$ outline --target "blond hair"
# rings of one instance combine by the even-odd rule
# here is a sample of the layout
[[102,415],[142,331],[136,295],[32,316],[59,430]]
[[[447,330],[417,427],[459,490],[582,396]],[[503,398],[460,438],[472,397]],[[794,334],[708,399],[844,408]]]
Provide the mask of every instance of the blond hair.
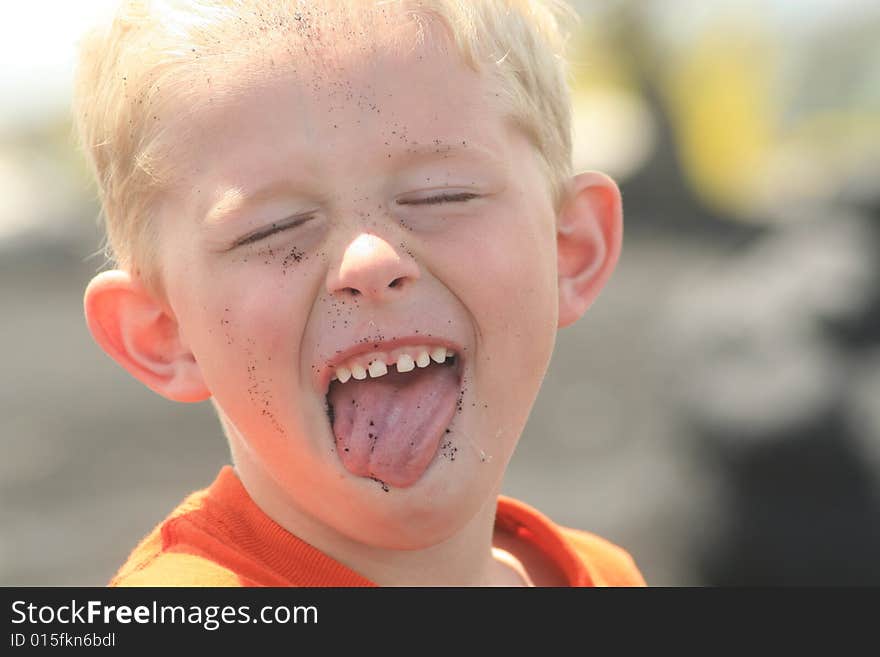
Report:
[[[151,215],[168,170],[165,114],[173,108],[176,114],[198,106],[196,79],[210,86],[215,72],[246,71],[261,40],[277,36],[296,39],[308,22],[320,23],[322,3],[305,0],[124,0],[111,21],[84,37],[74,89],[74,115],[80,141],[97,182],[106,234],[106,255],[156,293],[162,289],[157,266],[158,233]],[[383,11],[396,10],[396,16],[415,21],[423,38],[427,28],[441,26],[470,68],[493,75],[508,114],[533,142],[544,163],[552,199],[557,209],[571,171],[571,116],[561,19],[577,20],[575,12],[561,0],[337,0],[331,3],[334,15],[357,6]],[[368,38],[365,29],[358,36]]]

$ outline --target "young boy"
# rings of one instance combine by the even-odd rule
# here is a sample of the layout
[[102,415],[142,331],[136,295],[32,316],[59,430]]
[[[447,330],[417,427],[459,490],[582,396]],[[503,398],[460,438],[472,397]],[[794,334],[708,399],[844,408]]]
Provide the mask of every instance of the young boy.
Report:
[[230,446],[232,462],[207,489],[191,495],[139,545],[113,579],[112,585],[376,585],[535,586],[642,585],[643,579],[627,552],[594,535],[562,528],[521,502],[499,496],[502,478],[545,374],[558,328],[578,320],[606,284],[620,254],[622,206],[615,183],[597,172],[571,176],[570,114],[555,11],[539,0],[302,1],[286,0],[203,0],[155,2],[128,0],[105,31],[92,35],[83,46],[75,107],[80,133],[98,180],[109,241],[118,269],[96,275],[85,292],[85,314],[94,339],[112,358],[151,389],[176,402],[213,401]]

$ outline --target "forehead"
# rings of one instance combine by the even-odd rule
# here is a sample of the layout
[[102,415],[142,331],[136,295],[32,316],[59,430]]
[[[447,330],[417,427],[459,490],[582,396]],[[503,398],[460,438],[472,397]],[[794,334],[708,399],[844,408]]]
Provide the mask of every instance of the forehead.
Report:
[[486,73],[471,70],[441,32],[398,17],[388,17],[388,30],[363,37],[339,25],[321,30],[322,37],[298,53],[284,39],[254,52],[250,60],[198,89],[197,85],[187,93],[196,99],[189,112],[180,112],[168,122],[169,161],[176,170],[172,178],[187,187],[194,177],[209,177],[218,185],[241,184],[244,176],[260,177],[272,170],[283,169],[299,175],[317,177],[375,168],[379,160],[393,160],[401,154],[449,156],[462,149],[502,158],[508,129],[496,84]]

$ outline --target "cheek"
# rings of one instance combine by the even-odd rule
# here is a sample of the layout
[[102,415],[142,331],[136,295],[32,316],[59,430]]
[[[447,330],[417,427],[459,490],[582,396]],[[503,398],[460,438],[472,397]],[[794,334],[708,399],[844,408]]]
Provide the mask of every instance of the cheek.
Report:
[[213,396],[236,427],[252,441],[259,443],[263,451],[285,448],[291,419],[291,403],[299,382],[299,345],[308,308],[298,307],[306,303],[305,294],[290,282],[269,275],[269,268],[257,266],[223,268],[192,282],[189,323],[199,337],[191,346]]
[[472,253],[469,260],[473,263],[470,286],[478,297],[472,312],[481,317],[481,322],[515,337],[523,334],[537,338],[540,333],[554,330],[557,300],[554,234],[539,221],[531,220],[509,221],[497,220],[490,223],[479,239],[473,240]]
[[243,377],[253,377],[253,367],[267,372],[276,367],[285,367],[289,372],[293,369],[290,362],[296,355],[292,350],[298,342],[308,310],[301,278],[282,273],[279,265],[275,267],[261,263],[220,263],[213,266],[191,267],[184,302],[184,327],[191,336],[191,347],[212,389],[220,389],[235,380],[239,386]]

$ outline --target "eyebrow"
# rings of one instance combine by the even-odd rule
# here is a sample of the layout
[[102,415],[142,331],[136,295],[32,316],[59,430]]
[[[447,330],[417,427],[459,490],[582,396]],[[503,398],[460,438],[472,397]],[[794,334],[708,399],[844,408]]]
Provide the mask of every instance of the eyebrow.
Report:
[[297,189],[292,180],[286,178],[282,178],[260,186],[253,191],[249,191],[243,186],[233,186],[226,190],[221,197],[209,210],[204,216],[203,224],[209,226],[229,223],[243,210],[258,203],[294,193]]
[[[307,192],[304,184],[289,177],[283,177],[255,187],[251,190],[244,186],[236,186],[229,188],[204,216],[203,222],[206,226],[225,224],[234,220],[237,215],[247,208],[261,202],[285,196],[300,198],[307,195],[314,198],[314,189]],[[506,168],[505,160],[491,150],[480,145],[470,144],[463,138],[455,142],[436,140],[429,144],[420,144],[409,146],[402,151],[390,151],[388,159],[394,163],[394,168],[398,171],[427,162],[450,159],[470,160],[482,166],[498,168]]]
[[453,143],[449,143],[436,140],[431,144],[419,144],[416,148],[411,147],[404,150],[401,158],[404,162],[437,159],[445,159],[449,157],[463,157],[502,165],[503,160],[491,150],[480,145],[470,144],[463,139]]

